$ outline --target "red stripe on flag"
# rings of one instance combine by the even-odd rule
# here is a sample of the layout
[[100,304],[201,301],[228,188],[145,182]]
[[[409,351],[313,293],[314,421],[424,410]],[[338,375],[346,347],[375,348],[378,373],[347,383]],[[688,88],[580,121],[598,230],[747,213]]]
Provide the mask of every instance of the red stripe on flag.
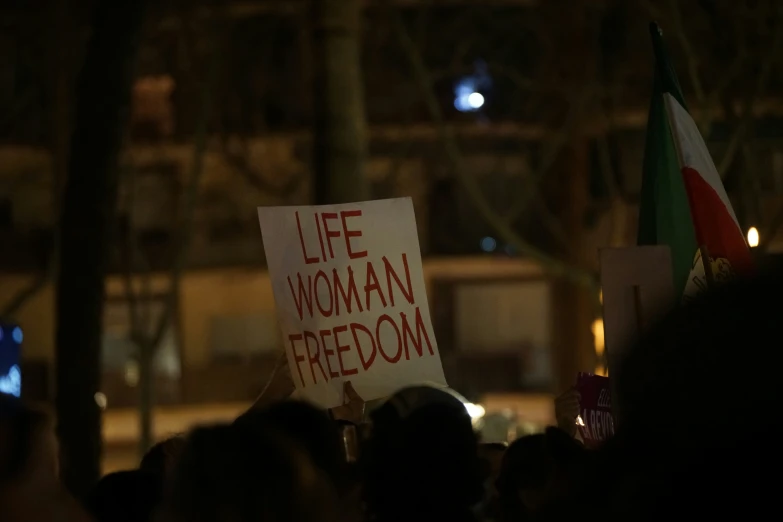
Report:
[[747,274],[752,273],[754,264],[750,250],[745,241],[744,236],[721,198],[707,181],[694,168],[684,167],[682,171],[690,206],[696,236],[699,246],[705,246],[713,259],[723,258],[727,259],[737,274]]

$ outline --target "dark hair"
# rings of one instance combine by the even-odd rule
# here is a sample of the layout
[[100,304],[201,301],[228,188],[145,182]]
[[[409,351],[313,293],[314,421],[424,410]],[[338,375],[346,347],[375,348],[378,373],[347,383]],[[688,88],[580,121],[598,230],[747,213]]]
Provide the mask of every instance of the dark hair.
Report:
[[117,472],[106,475],[98,482],[88,498],[85,506],[96,522],[146,522],[150,521],[155,510],[162,501],[162,491],[161,476],[139,470]]
[[172,520],[192,522],[218,522],[223,520],[244,521],[291,521],[304,522],[330,520],[334,508],[331,488],[300,451],[289,443],[269,425],[263,427],[257,422],[251,430],[232,425],[221,425],[195,429],[189,436],[184,450],[174,469],[167,509]]
[[402,418],[396,414],[392,404],[383,406],[373,414],[375,425],[367,453],[365,491],[369,509],[374,514],[392,518],[447,516],[447,510],[461,512],[476,504],[483,496],[482,466],[478,454],[478,440],[473,430],[470,418],[462,404],[443,402],[420,406]]
[[33,452],[37,432],[43,428],[49,421],[48,415],[26,405],[19,399],[10,395],[0,393],[0,485],[16,479],[23,472]]
[[180,435],[176,435],[158,443],[148,450],[142,458],[139,468],[147,472],[165,476],[172,465],[181,453],[185,445],[185,437]]
[[525,436],[513,442],[505,452],[496,484],[502,511],[506,520],[524,519],[525,511],[518,497],[518,491],[528,489],[540,489],[546,487],[557,473],[571,474],[580,469],[586,450],[566,433],[558,428],[548,427],[544,433]]
[[302,401],[283,401],[261,410],[251,410],[240,416],[233,424],[241,429],[254,429],[258,427],[263,430],[271,423],[279,431],[292,439],[301,447],[316,466],[324,472],[338,488],[342,489],[346,476],[346,466],[339,427],[324,411]]
[[[774,430],[783,427],[781,417],[776,414],[781,399],[780,372],[783,367],[783,353],[775,344],[783,314],[779,299],[783,290],[783,278],[778,272],[755,278],[725,284],[700,295],[698,299],[675,310],[628,352],[615,379],[618,395],[622,399],[618,427],[632,432],[636,441],[646,440],[650,446],[659,447],[665,443],[676,447],[714,451],[727,444],[734,446],[725,436],[736,436],[752,427],[758,430],[763,424]],[[728,411],[733,425],[743,426],[743,430],[715,430],[716,423],[726,419]]]
[[[783,420],[777,413],[783,394],[780,383],[783,354],[778,345],[782,311],[783,278],[779,270],[715,287],[684,306],[677,307],[636,344],[627,350],[627,355],[614,379],[621,407],[616,435],[601,451],[594,487],[584,498],[600,498],[601,506],[596,506],[596,519],[611,509],[621,519],[654,520],[675,509],[686,519],[694,512],[700,519],[741,517],[750,520],[776,508],[778,483],[771,478],[783,462],[783,453],[775,440],[783,427]],[[575,505],[587,506],[588,500]]]

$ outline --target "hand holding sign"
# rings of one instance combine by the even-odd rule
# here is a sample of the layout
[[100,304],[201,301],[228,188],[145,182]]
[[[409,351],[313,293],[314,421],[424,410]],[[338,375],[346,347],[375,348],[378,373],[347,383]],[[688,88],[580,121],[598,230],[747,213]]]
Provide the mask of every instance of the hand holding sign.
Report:
[[410,198],[310,207],[262,207],[258,209],[265,250],[290,368],[297,388],[303,397],[325,408],[331,408],[342,405],[344,383],[349,379],[360,396],[367,400],[383,397],[406,385],[428,381],[445,386],[445,380],[429,315],[413,208]]
[[578,375],[577,389],[581,397],[580,412],[579,414],[583,422],[579,426],[579,430],[585,445],[590,448],[595,448],[614,435],[614,420],[612,408],[610,380],[606,377],[584,373]]
[[262,408],[279,401],[287,399],[294,393],[295,389],[287,359],[286,353],[282,352],[278,358],[271,375],[266,384],[251,408]]
[[343,383],[343,395],[344,393],[343,405],[332,409],[332,415],[335,420],[342,420],[350,422],[357,425],[364,422],[365,408],[366,403],[354,389],[350,380]]
[[573,438],[576,434],[577,426],[576,422],[580,412],[580,403],[581,397],[578,391],[573,387],[568,390],[556,398],[554,403],[556,423],[558,427],[567,433]]

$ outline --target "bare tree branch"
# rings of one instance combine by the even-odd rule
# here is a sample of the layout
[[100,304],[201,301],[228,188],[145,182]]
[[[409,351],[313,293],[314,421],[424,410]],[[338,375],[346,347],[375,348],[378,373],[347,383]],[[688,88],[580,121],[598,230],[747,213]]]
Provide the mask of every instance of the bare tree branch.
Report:
[[669,0],[669,5],[675,34],[686,57],[688,65],[688,74],[694,90],[695,95],[699,104],[704,105],[706,101],[706,96],[701,81],[699,73],[699,68],[700,62],[696,53],[691,45],[682,22],[680,8],[678,0]]
[[677,0],[669,0],[669,16],[664,15],[662,11],[649,0],[643,0],[642,4],[651,17],[658,19],[670,19],[672,24],[674,34],[685,56],[688,68],[688,76],[696,96],[699,110],[698,125],[701,132],[705,137],[709,136],[714,116],[714,109],[719,103],[726,90],[742,70],[742,66],[746,63],[747,56],[744,45],[740,46],[739,51],[730,65],[724,69],[717,83],[709,93],[704,90],[699,73],[700,61],[690,41],[682,20],[680,8]]
[[547,147],[543,154],[541,162],[529,177],[528,188],[521,196],[517,204],[506,214],[506,220],[512,223],[518,219],[528,208],[533,198],[541,196],[538,188],[543,178],[553,166],[563,149],[568,143],[577,128],[588,103],[595,96],[595,87],[590,87],[582,91],[582,96],[572,107],[563,125],[547,142]]
[[7,318],[13,317],[22,307],[25,303],[43,289],[52,279],[52,273],[50,269],[36,275],[32,281],[13,296],[11,300],[7,303],[0,314],[0,317]]
[[546,271],[555,276],[566,278],[595,290],[597,282],[593,273],[566,263],[549,255],[523,240],[514,230],[510,223],[494,209],[484,195],[476,179],[464,167],[464,163],[451,126],[445,121],[437,98],[434,92],[427,68],[419,52],[411,38],[399,14],[394,12],[397,36],[408,57],[415,78],[421,90],[425,103],[437,129],[450,163],[459,181],[473,205],[481,214],[488,224],[494,227],[502,238],[524,255],[539,263]]
[[136,170],[132,167],[125,169],[128,199],[126,203],[128,211],[128,227],[126,241],[125,263],[124,278],[125,296],[127,303],[128,313],[130,328],[130,338],[133,343],[139,345],[145,343],[147,339],[139,337],[146,337],[146,332],[142,332],[139,322],[138,301],[133,283],[133,275],[136,268],[136,260],[138,249],[135,231],[133,228],[134,218],[136,182]]
[[609,193],[609,201],[610,223],[607,243],[612,247],[619,247],[624,243],[626,230],[625,229],[627,214],[627,210],[626,205],[616,181],[616,174],[612,165],[609,144],[605,134],[598,138],[597,143],[600,168],[603,181]]
[[721,175],[725,175],[733,160],[754,120],[753,107],[755,101],[763,95],[768,86],[773,66],[779,58],[779,53],[783,39],[783,33],[778,26],[774,32],[774,36],[767,55],[762,63],[757,79],[755,89],[745,97],[743,104],[741,120],[733,135],[725,152],[721,159],[718,171]]

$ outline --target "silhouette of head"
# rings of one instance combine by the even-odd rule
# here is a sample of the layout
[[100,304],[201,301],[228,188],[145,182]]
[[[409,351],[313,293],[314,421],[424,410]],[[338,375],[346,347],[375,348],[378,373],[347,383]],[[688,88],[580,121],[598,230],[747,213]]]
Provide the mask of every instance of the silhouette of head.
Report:
[[522,437],[511,444],[503,457],[500,474],[496,483],[505,520],[514,520],[537,511],[542,507],[558,499],[567,497],[583,466],[584,448],[566,433],[558,428],[550,427],[543,433]]
[[372,438],[368,447],[366,463],[367,471],[365,488],[369,508],[373,514],[388,518],[442,516],[467,510],[483,498],[482,470],[478,452],[478,441],[472,427],[471,419],[462,403],[457,398],[428,401],[412,408],[406,406],[411,401],[400,401],[398,396],[392,398],[372,414],[374,424]]
[[283,401],[264,409],[248,411],[237,419],[234,424],[239,428],[252,430],[259,426],[263,429],[271,424],[279,431],[300,446],[311,460],[313,464],[323,471],[330,480],[339,488],[343,488],[346,472],[346,466],[343,453],[339,426],[323,411],[303,401]]
[[148,522],[153,520],[153,514],[162,501],[162,491],[161,476],[157,474],[138,470],[114,472],[103,477],[94,488],[86,503],[87,509],[97,522]]
[[167,514],[173,522],[253,522],[261,520],[273,522],[291,521],[312,522],[332,522],[335,512],[334,493],[328,482],[303,453],[284,439],[271,425],[263,427],[257,422],[251,430],[232,425],[223,425],[196,429],[189,436],[184,450],[174,470],[167,506]]

